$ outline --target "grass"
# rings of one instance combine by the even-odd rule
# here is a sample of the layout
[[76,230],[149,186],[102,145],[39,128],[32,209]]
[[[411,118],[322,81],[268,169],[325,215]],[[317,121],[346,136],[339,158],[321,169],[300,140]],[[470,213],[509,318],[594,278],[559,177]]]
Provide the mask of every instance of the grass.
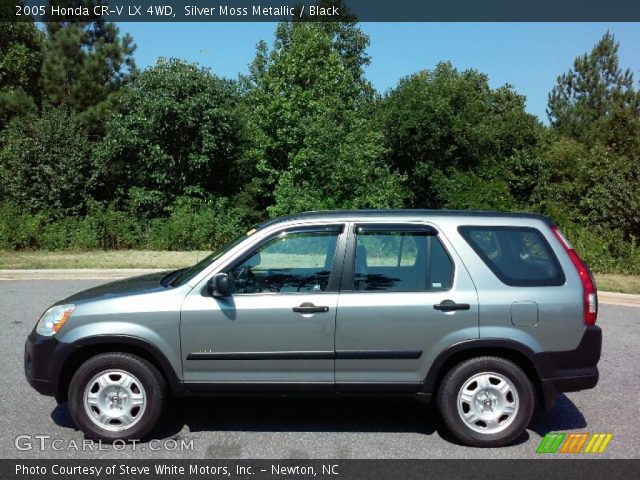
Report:
[[0,251],[0,269],[52,269],[111,268],[115,269],[122,268],[137,268],[164,269],[185,267],[195,263],[210,253],[205,251],[174,252],[170,251],[148,251],[124,250],[122,251],[90,251],[86,252],[48,251]]
[[595,274],[595,277],[598,290],[611,292],[615,292],[635,294],[640,294],[640,276],[616,274]]
[[[192,265],[210,253],[206,251],[192,251],[188,252],[123,250],[125,251],[52,252],[46,251],[0,251],[0,269],[31,269],[102,268],[147,268],[160,269],[179,268]],[[596,282],[599,290],[604,291],[640,294],[640,276],[616,274],[595,274]]]

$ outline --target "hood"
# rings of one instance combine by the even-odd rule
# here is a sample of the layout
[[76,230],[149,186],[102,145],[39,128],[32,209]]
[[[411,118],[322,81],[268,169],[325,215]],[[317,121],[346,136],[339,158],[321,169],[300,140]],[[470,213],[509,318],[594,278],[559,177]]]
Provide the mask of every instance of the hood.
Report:
[[168,287],[162,286],[160,282],[170,271],[164,271],[123,279],[108,283],[82,291],[71,296],[60,303],[79,303],[91,301],[112,299],[122,297],[151,293],[159,291],[165,291]]

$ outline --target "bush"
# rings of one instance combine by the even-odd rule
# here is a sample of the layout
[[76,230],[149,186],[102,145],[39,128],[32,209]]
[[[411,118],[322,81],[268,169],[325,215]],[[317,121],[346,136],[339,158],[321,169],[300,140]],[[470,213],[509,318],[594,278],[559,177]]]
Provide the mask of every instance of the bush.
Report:
[[244,212],[237,208],[233,207],[228,199],[223,198],[216,201],[210,200],[196,200],[182,197],[178,199],[170,209],[171,213],[168,219],[153,219],[150,224],[147,246],[151,249],[166,250],[192,250],[215,249],[231,240],[247,227]]
[[[137,218],[130,212],[116,209],[113,205],[93,204],[84,218],[70,217],[59,219],[41,212],[36,214],[20,211],[15,205],[8,203],[0,204],[0,250],[15,250],[43,249],[50,250],[140,249],[163,250],[214,250],[225,244],[250,227],[245,211],[226,198],[214,200],[191,199],[182,197],[173,204],[168,217],[151,219]],[[612,230],[602,227],[585,227],[568,221],[559,209],[550,214],[557,221],[564,233],[593,271],[599,273],[615,273],[640,275],[640,247],[637,237],[626,237],[621,230]]]
[[89,213],[83,220],[85,224],[82,236],[76,234],[76,247],[81,248],[96,248],[91,246],[97,241],[97,247],[104,249],[125,249],[140,248],[144,245],[145,233],[145,221],[128,212],[119,210],[111,205],[104,206],[100,204],[93,204],[90,209]]
[[602,273],[614,273],[640,275],[640,246],[636,238],[625,239],[623,232],[599,227],[582,227],[571,224],[562,227],[563,232],[579,254],[585,261],[593,272]]
[[44,249],[48,250],[141,249],[168,250],[207,250],[216,249],[234,238],[248,227],[244,212],[241,208],[233,206],[229,199],[207,200],[180,198],[170,208],[170,216],[150,219],[135,216],[129,211],[119,210],[112,205],[92,204],[84,217],[68,217],[59,219],[43,212],[35,214],[20,211],[15,205],[8,203],[0,204],[0,249],[13,250]]
[[39,240],[42,229],[45,224],[45,215],[41,213],[36,214],[22,213],[14,204],[0,204],[0,247],[4,249],[21,249],[40,248]]

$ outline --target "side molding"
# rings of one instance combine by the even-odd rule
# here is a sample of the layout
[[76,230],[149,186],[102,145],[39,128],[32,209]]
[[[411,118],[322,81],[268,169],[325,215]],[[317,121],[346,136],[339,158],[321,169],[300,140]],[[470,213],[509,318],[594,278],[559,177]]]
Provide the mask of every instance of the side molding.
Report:
[[398,359],[416,359],[420,358],[422,354],[422,350],[345,350],[336,352],[328,351],[285,351],[263,352],[235,352],[231,353],[223,352],[192,352],[187,355],[186,360],[192,361],[193,360],[324,360],[343,359],[347,360],[360,359],[387,359],[391,360]]

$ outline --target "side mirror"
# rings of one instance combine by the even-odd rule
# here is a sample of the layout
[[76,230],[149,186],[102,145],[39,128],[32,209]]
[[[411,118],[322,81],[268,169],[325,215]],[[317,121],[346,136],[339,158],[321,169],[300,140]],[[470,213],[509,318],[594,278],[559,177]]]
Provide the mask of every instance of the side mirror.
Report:
[[219,273],[209,281],[208,286],[208,291],[210,295],[217,298],[230,296],[229,276],[225,273]]

